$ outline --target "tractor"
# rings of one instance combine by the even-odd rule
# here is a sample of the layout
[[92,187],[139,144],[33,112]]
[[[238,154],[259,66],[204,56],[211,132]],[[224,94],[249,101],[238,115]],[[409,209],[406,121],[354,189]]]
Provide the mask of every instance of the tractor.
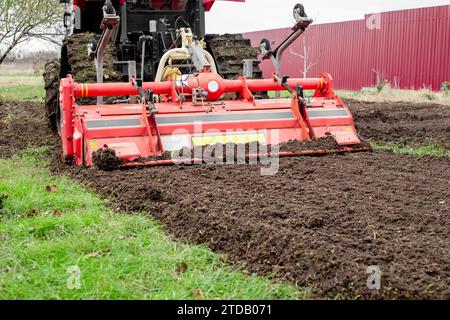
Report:
[[[64,161],[78,165],[110,169],[152,165],[159,165],[209,163],[210,153],[223,159],[223,146],[234,152],[235,147],[241,147],[246,161],[280,157],[363,151],[370,149],[362,143],[355,128],[352,114],[334,90],[334,79],[324,71],[318,78],[291,78],[281,74],[282,55],[288,47],[306,31],[313,21],[307,15],[302,4],[294,6],[295,24],[290,35],[273,50],[271,41],[263,38],[258,49],[252,48],[251,43],[240,35],[205,35],[205,12],[211,9],[214,0],[155,0],[149,1],[129,0],[83,1],[66,2],[64,24],[68,33],[63,44],[60,58],[46,64],[46,104],[51,125],[60,133]],[[275,73],[269,78],[263,79],[257,54],[273,62]],[[304,150],[305,144],[320,139],[334,139],[334,148]],[[270,99],[265,93],[287,91],[290,97]],[[296,148],[283,151],[280,147],[293,142]],[[313,96],[306,96],[304,91],[313,91]],[[179,158],[180,150],[186,157]]]
[[[166,54],[174,49],[179,49],[183,41],[200,41],[205,54],[220,75],[226,79],[235,79],[242,75],[244,61],[250,64],[250,78],[263,78],[257,58],[259,51],[251,46],[251,42],[240,34],[227,34],[223,35],[205,34],[205,12],[209,12],[216,1],[212,0],[60,0],[65,6],[63,20],[67,35],[63,42],[60,58],[50,61],[46,66],[44,75],[46,94],[45,102],[51,127],[59,130],[60,122],[60,114],[58,97],[59,81],[70,74],[78,81],[83,82],[95,81],[100,82],[127,81],[130,74],[144,81],[162,81],[175,74],[188,73],[192,68],[192,59],[180,53],[181,60],[158,74],[158,67],[162,58],[173,60],[174,55]],[[101,55],[104,72],[89,59],[94,60],[93,53],[97,49],[103,33],[105,15],[110,17],[107,28],[111,33]],[[242,0],[229,0],[236,2],[246,2]]]

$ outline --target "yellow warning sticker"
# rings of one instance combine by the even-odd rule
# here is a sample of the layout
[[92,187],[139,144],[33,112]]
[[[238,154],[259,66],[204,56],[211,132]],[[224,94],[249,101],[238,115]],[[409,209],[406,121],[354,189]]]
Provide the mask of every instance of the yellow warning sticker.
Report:
[[238,134],[216,135],[210,135],[198,136],[192,137],[192,142],[194,146],[205,146],[209,145],[222,144],[224,145],[229,143],[238,144],[245,144],[253,142],[257,142],[262,144],[266,144],[266,136],[262,133],[250,133],[248,134]]
[[91,150],[98,149],[98,145],[96,140],[90,140],[89,142],[89,146]]
[[351,126],[346,126],[342,128],[344,132],[345,131],[350,131],[348,132],[353,131],[353,128]]

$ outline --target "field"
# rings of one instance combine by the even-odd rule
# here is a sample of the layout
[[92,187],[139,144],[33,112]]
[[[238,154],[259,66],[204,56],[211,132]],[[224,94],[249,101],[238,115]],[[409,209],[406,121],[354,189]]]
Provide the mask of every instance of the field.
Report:
[[32,63],[22,64],[6,63],[0,67],[0,100],[14,100],[19,99],[23,101],[42,101],[44,94],[43,87],[44,85],[42,77],[34,69],[34,67]]
[[[374,152],[334,156],[281,159],[279,173],[272,177],[260,176],[260,165],[210,166],[182,166],[107,172],[66,166],[60,161],[58,140],[47,128],[41,102],[3,100],[0,107],[0,164],[1,225],[2,249],[0,260],[0,297],[41,298],[229,298],[415,299],[419,298],[450,299],[450,107],[430,102],[392,102],[384,98],[380,101],[345,100],[354,114],[359,133],[373,145]],[[78,265],[85,275],[81,291],[66,289],[67,267]],[[369,290],[367,269],[375,265],[381,270],[381,290]]]

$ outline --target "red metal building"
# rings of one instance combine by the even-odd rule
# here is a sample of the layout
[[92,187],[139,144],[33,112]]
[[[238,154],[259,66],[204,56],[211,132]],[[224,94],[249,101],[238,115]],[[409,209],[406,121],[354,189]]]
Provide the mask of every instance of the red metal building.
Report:
[[[425,8],[405,10],[366,15],[365,19],[345,22],[321,24],[311,26],[302,38],[298,39],[285,54],[283,64],[283,74],[293,77],[301,77],[305,68],[303,56],[307,55],[306,67],[308,76],[316,76],[322,71],[327,71],[334,77],[337,88],[342,89],[358,90],[364,87],[373,87],[379,80],[388,80],[393,87],[404,89],[420,89],[424,87],[439,90],[442,83],[450,80],[450,5]],[[260,40],[264,38],[275,41],[274,48],[290,33],[290,28],[247,33],[245,36],[251,39],[254,47],[259,46]],[[270,76],[274,69],[268,60],[261,64],[265,76]]]

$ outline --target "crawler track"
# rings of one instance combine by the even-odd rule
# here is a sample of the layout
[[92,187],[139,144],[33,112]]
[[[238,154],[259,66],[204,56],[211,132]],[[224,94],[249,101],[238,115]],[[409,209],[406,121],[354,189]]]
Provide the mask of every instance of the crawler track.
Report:
[[245,39],[242,34],[229,34],[221,35],[212,34],[204,36],[207,43],[207,48],[212,54],[217,64],[219,73],[226,79],[235,79],[242,75],[243,69],[243,59],[255,59],[253,78],[258,79],[262,78],[262,72],[259,66],[259,62],[256,61],[258,57],[258,50],[252,47],[249,39]]
[[[74,80],[81,83],[92,82],[96,82],[96,70],[93,62],[88,59],[88,51],[87,46],[95,35],[91,33],[82,33],[66,37],[63,42],[60,59],[54,59],[46,64],[43,76],[44,77],[46,94],[45,103],[47,115],[51,129],[57,130],[58,112],[58,98],[59,80],[69,74],[73,76]],[[117,82],[123,80],[123,76],[115,70],[114,65],[116,58],[116,49],[113,44],[109,44],[105,52],[104,71],[104,82]],[[91,104],[95,103],[95,99],[89,98],[79,99],[79,103],[87,104]]]

